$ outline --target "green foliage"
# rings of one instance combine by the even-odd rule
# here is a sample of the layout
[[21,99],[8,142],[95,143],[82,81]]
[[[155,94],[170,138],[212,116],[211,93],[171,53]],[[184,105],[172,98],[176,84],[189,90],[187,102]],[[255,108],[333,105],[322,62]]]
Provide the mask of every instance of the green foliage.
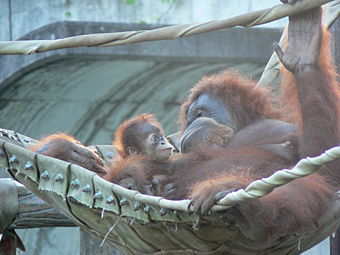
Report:
[[128,5],[134,5],[139,1],[137,0],[125,0],[127,6]]
[[70,17],[71,15],[72,14],[68,11],[64,13],[65,16]]

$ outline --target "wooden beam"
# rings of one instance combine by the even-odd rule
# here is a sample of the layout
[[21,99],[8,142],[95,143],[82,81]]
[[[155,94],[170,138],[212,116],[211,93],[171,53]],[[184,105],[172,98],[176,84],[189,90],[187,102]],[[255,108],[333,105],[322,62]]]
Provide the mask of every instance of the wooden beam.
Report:
[[[51,227],[76,227],[76,225],[67,218],[67,217],[60,213],[50,205],[36,196],[24,186],[18,182],[11,180],[16,185],[18,194],[18,207],[16,215],[13,215],[14,219],[9,225],[7,229],[26,229],[30,228]],[[0,200],[4,200],[8,195],[6,191],[2,190],[0,193]],[[5,179],[0,179],[0,186],[5,184]]]

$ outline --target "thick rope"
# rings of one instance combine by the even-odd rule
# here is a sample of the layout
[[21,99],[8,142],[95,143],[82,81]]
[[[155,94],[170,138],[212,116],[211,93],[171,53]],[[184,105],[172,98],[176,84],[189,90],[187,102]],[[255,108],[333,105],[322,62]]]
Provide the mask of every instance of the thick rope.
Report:
[[[309,157],[302,159],[291,169],[287,169],[279,170],[270,176],[253,182],[245,189],[241,189],[237,191],[228,194],[217,202],[217,205],[213,206],[211,210],[212,212],[225,210],[235,205],[240,202],[262,197],[272,192],[276,188],[284,185],[298,178],[304,177],[316,172],[324,165],[340,158],[340,146],[338,146],[328,150],[319,156],[311,158]],[[182,200],[176,201],[165,199],[161,197],[145,195],[138,192],[126,189],[118,185],[114,185],[112,189],[115,193],[119,194],[129,199],[139,202],[139,203],[174,210],[189,212],[193,211],[190,205],[190,200]]]
[[80,47],[103,47],[159,40],[170,40],[184,37],[237,26],[249,27],[263,24],[313,8],[331,1],[329,0],[302,0],[292,4],[282,4],[266,9],[240,15],[225,19],[213,21],[179,25],[144,31],[138,31],[111,33],[94,34],[77,36],[61,39],[49,40],[16,41],[4,42],[0,42],[0,55],[6,55],[17,54],[26,55],[60,49]]
[[[219,211],[227,209],[233,206],[239,202],[262,197],[270,193],[276,188],[286,184],[294,180],[311,174],[319,170],[324,165],[340,158],[340,146],[338,146],[328,150],[319,156],[312,158],[308,157],[299,161],[296,166],[289,170],[287,169],[279,170],[270,176],[253,182],[245,189],[242,189],[228,194],[217,202],[217,205],[213,206],[211,211]],[[192,212],[192,208],[190,206],[190,200],[181,200],[175,201],[156,196],[144,195],[137,191],[130,190],[116,184],[110,183],[113,192],[131,201],[139,202],[141,204],[153,206],[158,206],[166,209],[187,212]],[[0,142],[2,141],[6,143],[5,151],[0,150],[0,153],[7,153],[2,155],[25,155],[26,149],[7,140],[21,141],[30,140],[30,138],[20,134],[12,135],[13,131],[0,129]],[[2,166],[8,168],[6,157],[6,163]],[[59,160],[51,158],[51,160],[59,161]],[[3,136],[8,139],[3,140]],[[26,173],[26,170],[20,173]]]
[[263,197],[271,192],[276,188],[286,184],[298,178],[304,177],[316,172],[324,165],[340,158],[340,146],[338,146],[328,150],[319,156],[310,158],[310,157],[305,158],[300,160],[292,169],[286,169],[280,170],[276,172],[270,176],[266,178],[252,182],[246,189],[242,189],[228,194],[223,198],[217,202],[217,206],[212,207],[212,211],[216,211],[223,210],[229,208],[233,206],[239,202],[244,201],[251,199]]

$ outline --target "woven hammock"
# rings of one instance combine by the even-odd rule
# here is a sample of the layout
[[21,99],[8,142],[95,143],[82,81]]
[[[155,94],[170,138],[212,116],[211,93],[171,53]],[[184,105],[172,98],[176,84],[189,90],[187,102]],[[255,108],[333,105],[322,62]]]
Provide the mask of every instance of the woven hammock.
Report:
[[[160,197],[144,195],[136,191],[129,190],[104,180],[96,174],[79,166],[32,152],[26,149],[35,140],[9,130],[0,129],[0,163],[15,179],[23,184],[40,198],[49,203],[78,226],[126,254],[299,254],[317,244],[330,235],[338,228],[340,221],[340,199],[332,201],[331,209],[317,223],[317,228],[306,229],[300,233],[293,233],[281,236],[269,244],[261,240],[266,234],[264,226],[242,214],[240,210],[232,206],[237,202],[262,196],[268,193],[276,187],[282,185],[290,180],[307,175],[317,170],[324,164],[340,158],[340,147],[336,147],[317,157],[303,160],[287,174],[288,170],[279,171],[272,176],[253,183],[245,190],[241,190],[230,194],[221,200],[209,216],[203,217],[190,211],[189,200],[175,201],[167,200]],[[114,151],[113,146],[94,146],[105,162],[109,162]],[[244,194],[251,198],[244,198]]]
[[[318,157],[301,160],[292,170],[281,170],[269,177],[253,182],[245,189],[230,193],[214,206],[210,215],[205,217],[192,213],[189,200],[171,201],[160,197],[143,195],[136,191],[129,190],[104,180],[94,173],[76,165],[29,151],[27,147],[36,140],[9,130],[0,129],[0,163],[15,179],[23,184],[40,198],[49,203],[78,226],[126,254],[243,254],[247,255],[258,254],[299,254],[317,244],[329,236],[340,226],[340,201],[338,197],[332,201],[330,208],[318,221],[315,227],[303,230],[299,233],[290,233],[276,238],[270,244],[262,241],[267,232],[264,226],[243,214],[241,209],[235,206],[238,202],[261,197],[269,193],[275,188],[295,179],[315,172],[323,165],[340,157],[340,147],[333,148]],[[311,1],[303,0],[295,4],[296,10],[289,5],[276,7],[268,11],[255,13],[251,15],[225,20],[159,29],[158,31],[138,31],[126,33],[81,36],[53,41],[0,42],[0,54],[30,54],[63,48],[86,46],[107,46],[151,40],[173,39],[184,36],[240,25],[247,27],[271,21],[278,12],[282,17],[329,1],[325,0]],[[277,60],[274,55],[259,84],[265,84],[272,80],[278,71],[275,67]],[[106,163],[112,161],[113,146],[95,146],[94,148]],[[327,26],[339,15],[337,7],[332,18]],[[330,4],[330,11],[339,1]]]

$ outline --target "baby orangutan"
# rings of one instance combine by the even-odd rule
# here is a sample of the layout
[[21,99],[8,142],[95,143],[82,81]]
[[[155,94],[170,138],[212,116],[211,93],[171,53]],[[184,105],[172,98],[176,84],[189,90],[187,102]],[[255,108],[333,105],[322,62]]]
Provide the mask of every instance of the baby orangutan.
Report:
[[173,156],[173,148],[166,139],[160,123],[151,114],[142,114],[125,122],[118,127],[113,144],[117,152],[117,155],[114,161],[108,168],[105,168],[101,158],[90,149],[83,145],[73,137],[62,133],[58,133],[44,138],[36,144],[31,146],[30,150],[40,154],[52,157],[78,165],[96,173],[106,180],[116,183],[130,189],[137,190],[143,193],[154,194],[160,194],[160,188],[167,179],[168,169],[168,164],[164,163]]
[[158,161],[164,161],[172,157],[173,147],[167,141],[164,137],[164,133],[160,124],[151,114],[142,114],[125,122],[119,126],[116,132],[115,137],[113,144],[119,156],[125,158],[129,156],[138,154],[147,155],[153,160]]
[[106,170],[102,161],[100,157],[90,149],[86,147],[73,137],[69,135],[62,133],[58,133],[43,138],[37,143],[30,146],[29,150],[43,155],[48,156],[55,158],[74,164],[76,164],[89,170],[99,174],[102,177],[106,175]]
[[[172,157],[173,152],[173,148],[164,137],[164,133],[160,124],[152,115],[142,114],[125,122],[118,127],[113,144],[117,152],[118,156],[113,165],[109,167],[108,175],[105,179],[113,182],[130,189],[138,190],[143,193],[159,195],[164,182],[167,180],[168,170],[168,164],[165,162]],[[152,186],[148,186],[151,182]]]

